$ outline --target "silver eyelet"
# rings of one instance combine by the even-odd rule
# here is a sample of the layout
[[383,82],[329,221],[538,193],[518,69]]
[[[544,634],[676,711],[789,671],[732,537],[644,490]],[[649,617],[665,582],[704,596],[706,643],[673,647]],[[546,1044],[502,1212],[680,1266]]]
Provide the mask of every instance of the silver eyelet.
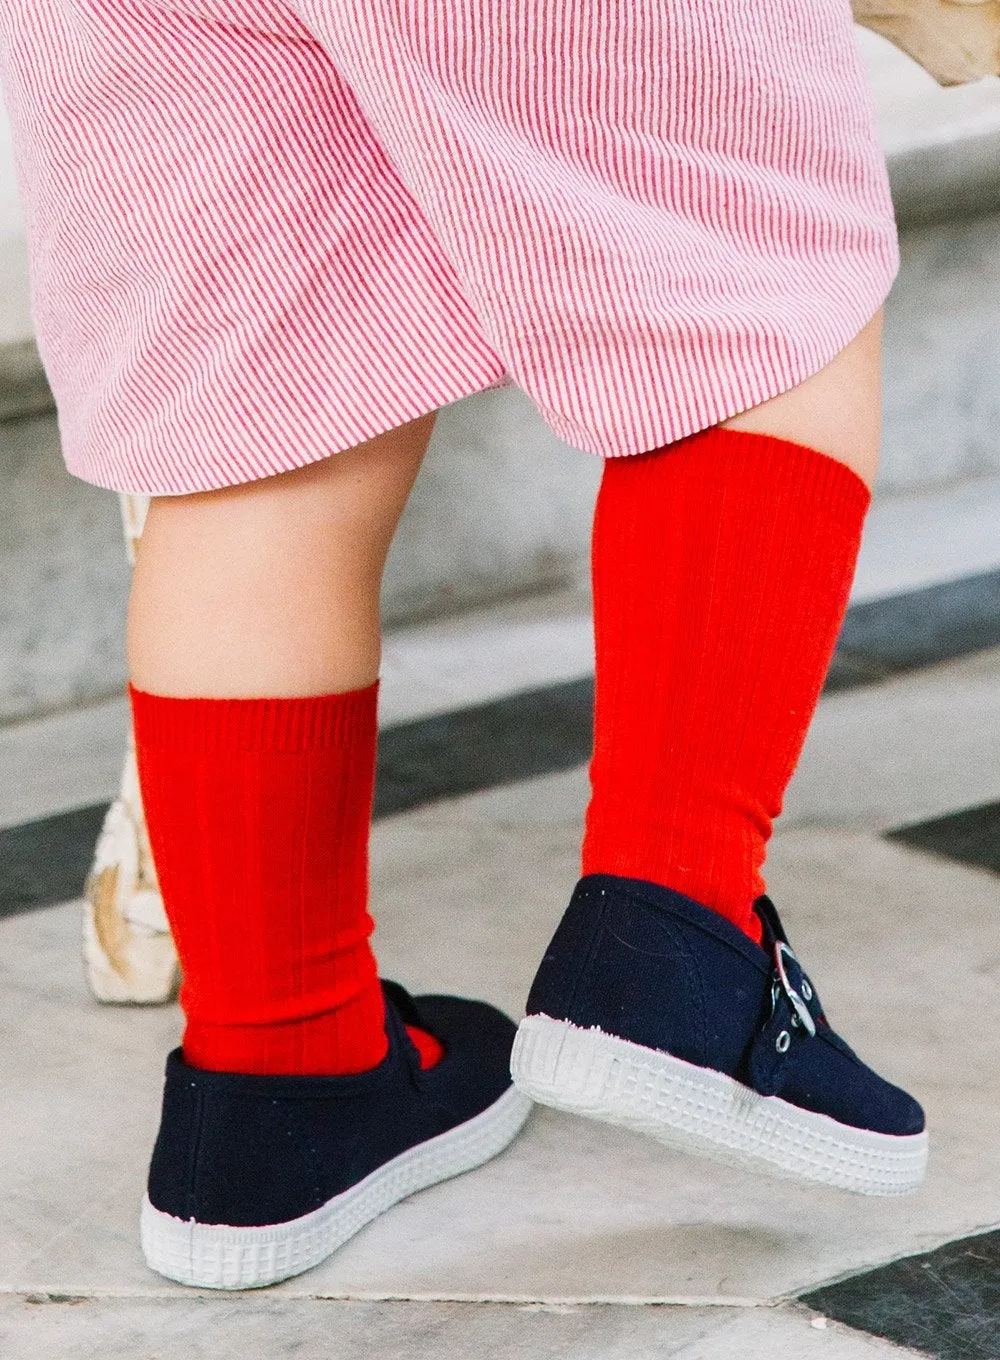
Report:
[[803,999],[790,983],[785,966],[785,958],[797,961],[793,952],[786,942],[778,940],[774,946],[774,955],[777,979],[799,1021],[811,1038],[816,1035],[816,1025]]
[[807,1001],[811,1000],[813,996],[813,990],[807,978],[803,977],[801,981],[801,993],[804,999]]
[[776,1040],[776,1048],[779,1053],[784,1053],[788,1051],[791,1041],[791,1036],[787,1030],[781,1031]]

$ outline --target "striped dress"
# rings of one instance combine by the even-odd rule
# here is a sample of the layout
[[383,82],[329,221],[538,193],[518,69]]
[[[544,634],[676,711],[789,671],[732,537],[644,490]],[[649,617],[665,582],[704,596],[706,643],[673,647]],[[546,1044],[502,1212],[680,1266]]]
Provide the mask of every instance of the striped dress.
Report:
[[57,400],[65,458],[76,475],[111,489],[167,495],[237,484],[315,461],[484,388],[515,383],[528,393],[553,431],[572,446],[607,457],[658,448],[787,390],[828,363],[881,306],[897,266],[895,228],[869,92],[853,40],[848,0],[2,0],[0,7],[0,73],[11,117],[30,247],[33,300],[40,350]]

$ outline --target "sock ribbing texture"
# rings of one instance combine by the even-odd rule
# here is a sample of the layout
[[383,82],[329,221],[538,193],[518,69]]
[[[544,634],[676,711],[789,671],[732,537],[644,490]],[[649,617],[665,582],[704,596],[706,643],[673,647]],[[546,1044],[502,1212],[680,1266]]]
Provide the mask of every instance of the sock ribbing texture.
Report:
[[764,890],[762,872],[767,842],[820,695],[848,600],[870,493],[852,469],[814,450],[769,436],[714,429],[652,454],[608,461],[598,498],[593,541],[594,614],[597,657],[595,740],[582,870],[642,878],[675,889],[720,912],[757,940],[760,930],[751,904]]
[[[181,1003],[185,1013],[184,1054],[191,1064],[208,1069],[260,1074],[331,1075],[364,1071],[378,1064],[386,1053],[383,998],[369,939],[374,926],[368,911],[368,846],[377,741],[377,685],[351,693],[301,698],[233,699],[167,698],[131,689],[140,779],[154,861],[182,966]],[[432,1036],[416,1036],[426,1066],[436,1057]]]

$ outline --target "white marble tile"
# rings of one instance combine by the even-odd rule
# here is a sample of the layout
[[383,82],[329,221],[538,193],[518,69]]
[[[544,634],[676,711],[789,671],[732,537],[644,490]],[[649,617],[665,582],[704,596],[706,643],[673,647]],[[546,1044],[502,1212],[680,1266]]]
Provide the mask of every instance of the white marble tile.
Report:
[[[517,1146],[473,1178],[434,1189],[370,1228],[311,1278],[310,1287],[336,1294],[385,1288],[390,1259],[414,1294],[433,1293],[445,1277],[466,1297],[487,1288],[516,1298],[769,1298],[1000,1221],[1000,1193],[982,1184],[982,1171],[1000,1150],[993,1112],[1000,1094],[992,1034],[1000,1014],[1000,943],[983,954],[982,941],[999,940],[1000,882],[857,836],[792,833],[776,844],[770,879],[798,946],[821,985],[826,1005],[864,1055],[927,1102],[935,1141],[931,1178],[919,1195],[893,1202],[863,1200],[752,1177],[675,1155],[618,1131],[538,1110]],[[398,858],[388,882],[381,850],[376,861],[384,966],[434,986],[467,986],[511,1007],[527,988],[543,939],[565,898],[555,827],[543,846],[499,828],[492,844],[482,831],[470,839],[468,870],[462,871],[457,839],[440,844],[443,875],[430,872],[437,829],[414,818],[412,833],[422,846],[413,877],[401,876]],[[976,976],[975,1015],[951,978]],[[569,828],[561,853],[565,863],[575,855],[575,832]],[[484,955],[485,917],[496,932],[494,949]],[[450,1223],[446,1240],[434,1228],[444,1217]]]
[[883,684],[830,695],[821,702],[811,728],[798,769],[785,799],[784,825],[849,825],[884,829],[938,816],[1000,798],[1000,652],[999,648],[918,672]]
[[996,569],[1000,564],[1000,478],[986,477],[933,489],[875,497],[869,514],[852,593],[852,603],[910,592],[924,587]]
[[593,633],[588,591],[582,587],[512,602],[432,623],[388,630],[384,642],[379,716],[384,725],[481,703],[506,695],[577,678],[593,672]]
[[0,1025],[5,1039],[0,1077],[4,1115],[4,1153],[0,1165],[2,1228],[0,1232],[0,1290],[14,1279],[33,1279],[37,1272],[61,1276],[72,1293],[81,1281],[102,1281],[120,1287],[140,1286],[151,1280],[136,1252],[135,1219],[157,1120],[163,1058],[180,1033],[177,1008],[100,1008],[86,992],[80,959],[80,906],[69,904],[0,922]]
[[[417,1196],[374,1223],[325,1265],[274,1292],[303,1295],[571,1301],[636,1299],[737,1301],[771,1299],[1000,1221],[1000,1188],[982,1173],[1000,1154],[995,1112],[1000,1100],[994,1037],[1000,1018],[1000,881],[861,836],[796,832],[778,838],[770,871],[771,885],[832,1015],[864,1055],[925,1100],[933,1129],[932,1171],[926,1188],[904,1201],[873,1201],[762,1179],[680,1156],[637,1137],[539,1109],[516,1145],[487,1168]],[[145,1270],[137,1249],[135,1217],[153,1131],[162,1058],[177,1033],[177,1012],[100,1009],[88,1000],[79,979],[76,909],[65,906],[0,923],[5,1062],[0,1080],[10,1135],[0,1170],[5,1219],[0,1248],[0,1289],[64,1292],[174,1290]],[[373,884],[383,970],[418,988],[452,988],[489,997],[516,1013],[575,874],[577,826],[553,822],[535,832],[468,818],[449,826],[440,809],[386,822],[376,830]]]
[[171,1298],[103,1298],[58,1302],[0,1299],[0,1344],[5,1355],[50,1360],[99,1355],[102,1360],[135,1360],[146,1355],[154,1337],[156,1360],[219,1360],[247,1352],[273,1360],[291,1356],[298,1360],[370,1360],[462,1360],[488,1356],[497,1360],[539,1360],[543,1355],[575,1360],[764,1360],[791,1353],[806,1360],[875,1360],[912,1354],[838,1326],[812,1327],[810,1316],[795,1308],[739,1309],[580,1307],[543,1308],[489,1304],[338,1302],[258,1296],[235,1299],[191,1295]]
[[725,1310],[725,1316],[701,1337],[667,1353],[679,1360],[775,1360],[783,1356],[793,1356],[798,1360],[889,1360],[917,1359],[917,1353],[894,1345],[884,1340],[863,1334],[796,1308],[758,1308],[740,1312]]
[[0,729],[0,828],[111,799],[117,791],[126,741],[128,714],[125,696],[98,705],[76,709]]

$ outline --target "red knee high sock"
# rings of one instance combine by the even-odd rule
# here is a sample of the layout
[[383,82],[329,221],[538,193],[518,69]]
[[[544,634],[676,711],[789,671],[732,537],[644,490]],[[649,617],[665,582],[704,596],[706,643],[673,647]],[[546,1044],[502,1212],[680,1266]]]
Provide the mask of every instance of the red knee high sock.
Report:
[[594,610],[597,653],[595,741],[582,870],[642,878],[678,890],[725,915],[756,939],[760,934],[750,905],[765,890],[761,872],[773,820],[780,810],[825,678],[848,598],[870,493],[855,473],[830,457],[773,437],[716,429],[650,455],[608,461],[598,500],[593,543]]
[[[187,1022],[183,1044],[187,1060],[202,1068],[260,1074],[333,1074],[359,1072],[378,1064],[386,1053],[383,1001],[369,938],[374,925],[368,913],[368,841],[375,767],[377,685],[354,693],[307,698],[231,700],[166,698],[132,690],[140,780],[155,864],[183,970],[182,1004]],[[413,1032],[426,1066],[441,1053],[435,1039]]]

